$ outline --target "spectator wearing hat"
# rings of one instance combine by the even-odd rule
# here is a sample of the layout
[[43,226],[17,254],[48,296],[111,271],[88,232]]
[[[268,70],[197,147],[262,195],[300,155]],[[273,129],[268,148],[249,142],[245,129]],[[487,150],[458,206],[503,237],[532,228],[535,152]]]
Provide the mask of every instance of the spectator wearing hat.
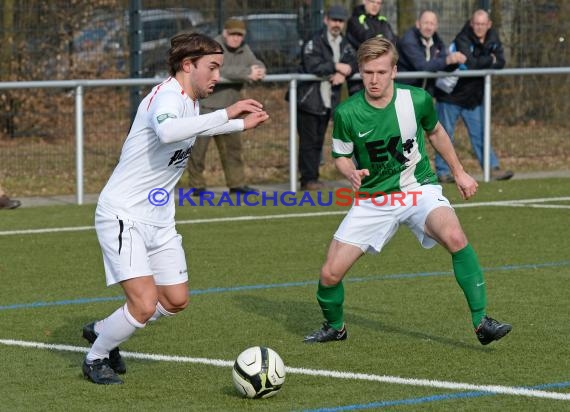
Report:
[[[227,107],[240,99],[241,92],[245,83],[262,80],[265,76],[266,70],[265,66],[254,54],[248,45],[243,43],[246,32],[246,25],[242,20],[230,19],[225,22],[223,32],[214,39],[221,44],[224,51],[224,60],[221,72],[221,77],[234,82],[230,83],[217,84],[213,93],[201,101],[201,112],[205,114]],[[197,137],[188,163],[189,181],[190,187],[197,189],[192,193],[197,196],[206,190],[206,183],[204,175],[206,155],[210,139],[214,139],[220,156],[227,186],[230,193],[237,193],[258,192],[245,184],[245,173],[242,155],[241,132],[232,134],[209,137],[201,136]]]
[[319,180],[319,173],[320,157],[325,135],[332,112],[339,103],[341,87],[348,77],[357,72],[356,54],[354,49],[342,33],[349,13],[342,5],[332,5],[327,11],[324,18],[324,27],[316,33],[312,37],[303,47],[302,54],[301,72],[320,76],[322,81],[310,82],[302,82],[298,88],[297,115],[297,127],[300,141],[299,148],[299,165],[302,190],[319,190],[324,188],[324,183]]

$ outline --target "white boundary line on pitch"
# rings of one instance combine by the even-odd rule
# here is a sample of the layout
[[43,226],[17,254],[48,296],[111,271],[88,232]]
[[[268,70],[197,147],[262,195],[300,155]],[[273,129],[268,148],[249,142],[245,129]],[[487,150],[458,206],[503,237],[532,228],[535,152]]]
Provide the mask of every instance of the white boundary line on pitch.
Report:
[[[212,223],[246,221],[267,220],[293,218],[314,217],[339,215],[346,214],[349,208],[345,210],[324,212],[279,214],[256,216],[244,216],[216,218],[184,220],[176,221],[176,225]],[[535,203],[555,202],[560,201],[570,201],[570,197],[554,197],[552,198],[522,199],[516,200],[497,201],[466,203],[453,205],[454,208],[464,208],[494,206],[521,207],[548,208],[557,208],[561,209],[570,208],[570,205],[540,205]],[[94,226],[80,226],[76,227],[67,227],[18,230],[0,231],[0,236],[53,233],[66,232],[72,232],[94,230]]]
[[[286,373],[344,379],[372,381],[393,384],[427,387],[456,390],[478,391],[498,394],[570,401],[570,393],[563,393],[497,385],[478,385],[465,383],[413,378],[405,378],[394,376],[366,374],[301,368],[286,367]],[[234,362],[217,359],[199,358],[180,356],[174,356],[121,351],[122,355],[127,358],[145,360],[201,364],[222,367],[232,367]],[[89,349],[85,347],[57,344],[52,344],[6,339],[0,339],[0,344],[21,347],[86,353]]]

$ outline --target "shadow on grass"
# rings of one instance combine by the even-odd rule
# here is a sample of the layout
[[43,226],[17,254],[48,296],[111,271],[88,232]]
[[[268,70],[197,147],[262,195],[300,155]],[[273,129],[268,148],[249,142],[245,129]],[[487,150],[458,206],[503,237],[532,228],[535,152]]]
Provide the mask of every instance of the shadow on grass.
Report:
[[[280,323],[290,332],[301,337],[318,327],[321,320],[319,307],[316,301],[281,300],[265,299],[257,295],[240,295],[233,298],[240,309],[259,315]],[[475,337],[473,343],[466,343],[453,338],[446,337],[409,329],[386,322],[363,317],[353,313],[345,312],[346,318],[348,323],[379,333],[395,334],[420,341],[432,341],[446,346],[481,352],[493,351],[494,348],[480,346]]]
[[473,343],[462,342],[456,339],[408,329],[385,322],[369,319],[353,314],[347,314],[350,318],[350,323],[357,325],[363,328],[394,334],[411,338],[421,341],[432,341],[447,346],[469,350],[482,352],[486,352],[494,350],[494,348],[486,347],[481,346],[476,340],[476,338],[473,334]]
[[[89,323],[93,319],[88,319],[83,316],[70,316],[66,318],[65,325],[62,326],[53,330],[48,337],[47,343],[60,344],[64,342],[72,346],[85,347],[86,349],[90,346],[86,340],[82,337],[82,331],[83,325]],[[72,368],[76,370],[77,379],[83,380],[84,379],[81,367],[86,354],[82,352],[61,351],[59,350],[54,352],[63,360],[62,366],[66,368]]]
[[[86,348],[85,352],[59,351],[54,352],[64,360],[63,365],[68,368],[76,368],[78,379],[84,379],[81,367],[87,351],[92,346],[82,337],[82,332],[83,326],[97,319],[103,318],[107,316],[98,312],[88,319],[84,316],[70,316],[66,318],[65,325],[55,329],[51,332],[46,343],[61,344],[65,341],[68,345]],[[136,340],[140,334],[135,333],[128,341]],[[129,362],[137,362],[137,359],[128,359],[127,368]]]
[[308,331],[315,327],[315,322],[319,322],[320,310],[316,302],[310,301],[295,301],[279,299],[267,299],[263,298],[258,295],[237,295],[232,298],[238,307],[242,310],[265,317],[275,322],[280,323],[289,331],[294,334],[301,336]]

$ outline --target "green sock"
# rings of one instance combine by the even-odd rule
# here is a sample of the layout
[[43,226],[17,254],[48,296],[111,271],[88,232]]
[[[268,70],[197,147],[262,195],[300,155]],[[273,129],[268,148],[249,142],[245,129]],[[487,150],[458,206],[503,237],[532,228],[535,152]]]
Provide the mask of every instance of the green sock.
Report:
[[342,281],[336,285],[332,286],[324,286],[319,282],[318,288],[316,296],[325,318],[328,322],[330,326],[339,331],[343,327],[344,321],[343,309],[344,295],[344,289]]
[[478,326],[485,315],[486,301],[486,288],[482,271],[476,254],[469,243],[466,247],[452,254],[452,262],[456,280],[463,291],[467,300],[471,313],[472,320],[474,327]]

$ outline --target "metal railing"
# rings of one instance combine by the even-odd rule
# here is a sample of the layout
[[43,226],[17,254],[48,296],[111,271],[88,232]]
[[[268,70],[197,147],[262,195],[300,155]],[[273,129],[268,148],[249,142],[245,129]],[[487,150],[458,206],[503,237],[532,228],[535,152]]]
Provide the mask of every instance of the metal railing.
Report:
[[[151,86],[156,84],[161,80],[154,78],[144,79],[122,79],[88,80],[40,81],[10,82],[0,82],[0,90],[19,89],[61,88],[74,90],[75,100],[76,186],[76,202],[80,205],[84,203],[84,188],[83,184],[84,154],[83,144],[84,136],[83,111],[84,110],[83,97],[84,88],[125,86],[129,87],[140,86]],[[452,73],[460,77],[484,77],[484,114],[485,118],[484,131],[484,181],[488,182],[490,178],[491,119],[491,89],[493,76],[551,75],[558,74],[570,74],[570,67],[561,67],[559,68],[536,68],[462,71]],[[297,192],[297,154],[298,150],[297,139],[297,113],[296,106],[298,81],[321,80],[317,76],[306,74],[267,75],[263,82],[289,82],[289,167],[290,191]],[[450,76],[450,72],[399,72],[396,78],[434,78]],[[359,78],[358,74],[353,78]]]

